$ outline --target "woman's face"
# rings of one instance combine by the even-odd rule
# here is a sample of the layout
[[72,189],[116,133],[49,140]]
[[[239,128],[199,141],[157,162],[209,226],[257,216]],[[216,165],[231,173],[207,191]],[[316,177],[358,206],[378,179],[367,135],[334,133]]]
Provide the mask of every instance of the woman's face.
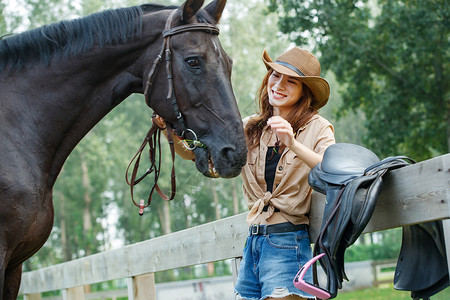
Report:
[[299,100],[302,94],[302,82],[297,78],[275,72],[277,71],[272,71],[272,73],[269,77],[267,87],[269,102],[274,108],[274,111],[284,112],[288,112]]

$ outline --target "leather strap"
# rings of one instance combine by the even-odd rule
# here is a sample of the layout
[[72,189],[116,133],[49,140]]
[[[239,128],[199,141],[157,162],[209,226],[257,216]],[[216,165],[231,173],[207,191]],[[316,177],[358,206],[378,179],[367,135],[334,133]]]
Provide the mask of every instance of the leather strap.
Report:
[[218,35],[220,33],[219,29],[215,26],[211,24],[205,23],[198,23],[194,24],[191,24],[178,26],[170,29],[166,29],[163,33],[163,37],[165,38],[169,36],[175,35],[180,33],[194,31],[201,31],[206,32],[210,34],[214,34]]
[[301,224],[295,225],[291,223],[285,222],[287,223],[282,223],[270,225],[251,225],[249,228],[249,235],[266,235],[276,233],[282,233],[298,231],[303,230],[308,230],[308,225],[304,224]]
[[167,100],[171,101],[178,124],[177,128],[183,128],[175,133],[184,139],[187,128],[184,119],[179,109],[174,91],[171,56],[172,57],[170,41],[171,36],[184,32],[197,31],[202,31],[210,34],[214,34],[218,35],[220,31],[217,26],[207,23],[188,24],[172,27],[173,18],[178,10],[173,10],[166,21],[165,28],[162,34],[163,38],[163,43],[160,51],[155,60],[147,78],[146,86],[144,92],[146,104],[150,106],[150,97],[155,71],[161,60],[164,53],[165,53],[166,69],[168,84]]
[[[168,135],[167,139],[169,143],[172,159],[171,184],[171,193],[170,197],[164,194],[157,183],[160,174],[161,160],[161,150],[160,137],[162,129],[153,123],[137,152],[133,157],[126,170],[126,182],[130,187],[131,197],[135,206],[139,207],[139,214],[143,215],[143,209],[151,204],[151,198],[155,189],[161,197],[163,199],[167,201],[171,200],[175,197],[176,191],[175,160],[175,151],[172,132],[169,128],[167,131]],[[154,182],[148,197],[147,203],[142,199],[137,203],[134,198],[134,186],[141,182],[144,178],[154,171]],[[150,166],[143,175],[137,178],[137,174],[143,150],[144,150],[148,143],[149,147],[149,152]],[[128,178],[129,170],[133,162],[134,162],[131,178]],[[156,155],[158,151],[158,163],[156,163]]]

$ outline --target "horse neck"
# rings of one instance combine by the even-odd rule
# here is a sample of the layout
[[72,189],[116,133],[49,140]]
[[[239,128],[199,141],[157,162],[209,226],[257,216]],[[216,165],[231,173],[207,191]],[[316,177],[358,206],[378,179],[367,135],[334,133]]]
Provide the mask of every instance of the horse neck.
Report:
[[[132,93],[142,93],[142,67],[140,60],[144,45],[140,42],[136,42],[100,50],[96,49],[73,58],[59,61],[53,58],[49,66],[36,65],[25,69],[15,83],[16,89],[30,93],[20,100],[23,101],[21,109],[17,112],[20,119],[32,120],[33,127],[18,121],[16,129],[20,130],[21,142],[26,143],[27,148],[33,147],[36,155],[34,163],[41,166],[43,173],[48,175],[47,179],[49,186],[53,185],[67,157],[83,137],[107,114],[116,106]],[[157,45],[154,50],[156,54]]]

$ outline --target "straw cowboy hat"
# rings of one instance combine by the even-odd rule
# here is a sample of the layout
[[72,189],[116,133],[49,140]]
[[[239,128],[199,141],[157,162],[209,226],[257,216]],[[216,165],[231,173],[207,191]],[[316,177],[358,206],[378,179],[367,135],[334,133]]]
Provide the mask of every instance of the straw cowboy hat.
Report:
[[262,57],[267,69],[272,69],[279,73],[298,78],[309,87],[313,95],[313,101],[312,106],[318,109],[324,106],[328,101],[330,90],[328,82],[320,76],[321,69],[320,64],[316,57],[309,52],[297,47],[295,47],[280,55],[274,63],[265,49],[264,49]]

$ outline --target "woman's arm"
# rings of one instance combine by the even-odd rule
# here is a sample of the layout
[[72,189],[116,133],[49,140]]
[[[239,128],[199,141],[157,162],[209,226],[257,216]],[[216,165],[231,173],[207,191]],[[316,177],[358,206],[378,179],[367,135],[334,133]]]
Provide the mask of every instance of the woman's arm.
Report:
[[322,155],[319,154],[308,148],[304,145],[295,139],[292,127],[289,122],[282,118],[283,117],[275,116],[268,120],[267,124],[273,129],[281,143],[289,148],[301,159],[312,169],[317,164],[322,161]]

